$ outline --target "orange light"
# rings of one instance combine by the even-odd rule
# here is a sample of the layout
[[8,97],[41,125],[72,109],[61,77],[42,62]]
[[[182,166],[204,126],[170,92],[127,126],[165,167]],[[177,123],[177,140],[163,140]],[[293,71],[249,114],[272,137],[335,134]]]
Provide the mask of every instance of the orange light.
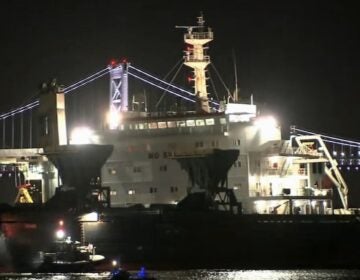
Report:
[[64,221],[62,220],[59,221],[59,226],[63,226],[64,225]]

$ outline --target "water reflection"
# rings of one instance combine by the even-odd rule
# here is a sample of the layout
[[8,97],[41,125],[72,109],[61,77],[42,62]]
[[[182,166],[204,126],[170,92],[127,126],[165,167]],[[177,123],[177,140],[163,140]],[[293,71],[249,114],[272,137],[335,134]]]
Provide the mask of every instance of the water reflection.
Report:
[[[159,280],[320,280],[335,280],[356,279],[360,279],[360,270],[245,270],[241,271],[229,270],[182,270],[180,271],[149,271]],[[109,273],[86,273],[84,274],[5,274],[0,274],[0,279],[4,279],[13,280],[17,279],[30,280],[74,280],[101,279],[110,279]]]

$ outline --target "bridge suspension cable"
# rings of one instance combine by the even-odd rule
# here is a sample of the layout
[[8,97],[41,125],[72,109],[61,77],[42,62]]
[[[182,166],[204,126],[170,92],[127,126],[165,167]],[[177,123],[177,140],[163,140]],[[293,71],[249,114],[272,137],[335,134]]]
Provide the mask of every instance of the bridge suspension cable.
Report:
[[11,116],[13,116],[17,114],[22,113],[35,107],[39,105],[39,100],[37,100],[20,107],[19,107],[8,112],[4,113],[0,115],[0,119],[3,120]]
[[111,67],[109,66],[105,68],[83,79],[63,89],[64,93],[66,94],[72,91],[89,83],[97,79],[102,77],[107,74],[108,74],[111,69]]
[[[191,96],[195,96],[195,94],[182,88],[176,86],[172,84],[162,80],[148,73],[133,66],[129,65],[128,67],[128,71],[129,75],[141,80],[154,86],[164,90],[165,91],[173,94],[184,99],[194,103],[196,101],[192,99],[191,100],[185,96],[184,96],[180,93],[184,93],[187,94]],[[219,106],[219,103],[215,101],[211,100],[208,101],[215,106]],[[134,70],[138,73],[134,73],[130,70]],[[143,75],[147,77],[142,77],[139,75]],[[165,85],[160,85],[160,84],[164,84]],[[178,91],[177,93],[174,91]]]
[[[111,68],[107,67],[77,82],[63,89],[64,93],[66,94],[87,84],[97,79],[102,77],[107,74],[108,74]],[[14,109],[8,112],[4,113],[0,115],[0,119],[3,120],[11,116],[14,116],[20,113],[22,113],[33,108],[37,107],[39,104],[39,100],[36,100],[32,102]]]
[[168,89],[160,85],[146,79],[135,74],[131,72],[128,72],[129,75],[134,77],[140,80],[156,87],[170,93],[174,95],[182,98],[188,101],[195,103],[196,101],[194,99],[187,97],[175,92],[175,91]]
[[[195,94],[191,92],[176,86],[160,79],[144,71],[134,67],[135,66],[129,65],[128,69],[131,70],[131,69],[145,75],[146,76],[150,79],[152,79],[164,84],[169,87],[173,88],[177,90],[187,94],[190,95],[195,96]],[[128,72],[131,73],[131,71]]]

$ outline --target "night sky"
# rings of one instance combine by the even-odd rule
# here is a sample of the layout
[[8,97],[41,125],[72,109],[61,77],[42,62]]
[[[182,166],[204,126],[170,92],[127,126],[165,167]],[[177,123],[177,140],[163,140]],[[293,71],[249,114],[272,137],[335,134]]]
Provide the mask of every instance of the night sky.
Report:
[[[175,25],[193,25],[199,13],[203,11],[206,23],[214,32],[215,39],[210,45],[209,53],[215,66],[230,89],[234,89],[233,53],[235,54],[241,96],[246,100],[252,94],[261,111],[273,113],[287,131],[290,124],[322,133],[360,140],[358,101],[360,65],[359,22],[355,1],[196,1],[86,1],[32,1],[6,0],[2,2],[0,21],[1,100],[0,111],[5,112],[37,94],[38,84],[55,76],[61,84],[69,85],[105,67],[112,58],[126,57],[134,66],[144,69],[161,77],[165,76],[181,57],[184,47],[182,30],[175,29]],[[108,80],[93,87],[100,94],[108,96]],[[92,91],[91,84],[87,90]]]

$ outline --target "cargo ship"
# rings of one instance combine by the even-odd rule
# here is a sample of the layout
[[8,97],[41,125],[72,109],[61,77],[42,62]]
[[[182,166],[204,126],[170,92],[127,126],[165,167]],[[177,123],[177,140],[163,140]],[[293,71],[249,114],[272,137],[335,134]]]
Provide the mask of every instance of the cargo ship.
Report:
[[[39,115],[49,133],[40,134],[44,155],[55,165],[62,180],[53,198],[39,208],[12,208],[1,211],[2,250],[9,253],[9,262],[16,262],[15,269],[27,267],[24,263],[42,243],[38,236],[48,235],[49,220],[64,219],[72,226],[72,236],[97,245],[97,252],[110,259],[116,258],[129,267],[144,264],[151,268],[250,268],[357,267],[360,263],[357,257],[360,247],[357,242],[360,228],[359,218],[356,209],[350,209],[348,203],[348,186],[320,135],[294,136],[284,140],[281,135],[281,127],[273,117],[259,114],[254,102],[240,103],[237,90],[222,102],[209,99],[206,70],[211,61],[207,54],[208,44],[215,38],[212,30],[206,26],[202,15],[194,26],[179,26],[186,29],[184,40],[187,46],[184,57],[184,64],[193,70],[194,91],[188,97],[194,105],[193,111],[148,112],[147,108],[134,111],[129,110],[127,75],[143,75],[128,63],[115,64],[110,71],[114,93],[110,99],[110,120],[108,128],[97,132],[91,143],[81,145],[71,138],[69,144],[63,140],[66,133],[64,94],[58,86],[40,96]],[[29,254],[22,254],[12,248],[9,244],[16,248],[26,248]],[[34,212],[41,213],[35,219]]]

